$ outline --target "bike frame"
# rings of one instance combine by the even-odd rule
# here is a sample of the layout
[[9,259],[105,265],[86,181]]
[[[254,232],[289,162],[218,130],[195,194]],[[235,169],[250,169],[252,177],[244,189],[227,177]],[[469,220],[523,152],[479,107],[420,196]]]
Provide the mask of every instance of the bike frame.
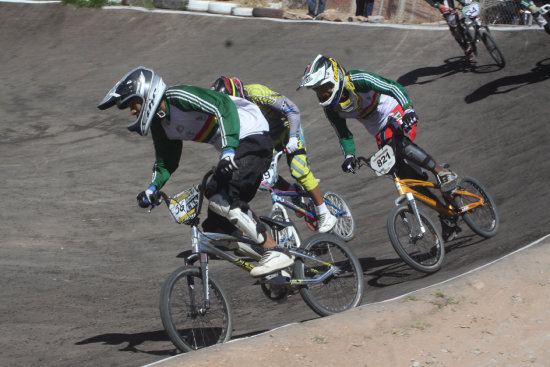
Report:
[[[285,191],[276,189],[269,185],[268,185],[264,179],[260,186],[260,190],[265,191],[269,191],[271,196],[272,204],[278,203],[285,207],[286,207],[295,212],[303,215],[310,229],[315,230],[315,228],[312,228],[310,223],[318,220],[316,213],[307,210],[296,205],[290,201],[286,200],[287,197],[303,197],[310,201],[311,199],[307,193],[301,193],[294,191]],[[285,151],[281,151],[273,156],[271,167],[270,169],[271,173],[269,173],[275,177],[271,177],[273,186],[276,182],[278,177],[278,161],[280,157]],[[325,200],[326,205],[337,210],[331,214],[337,217],[346,213],[329,201]],[[268,181],[270,176],[268,174]]]
[[453,219],[457,217],[461,214],[477,208],[477,207],[486,205],[481,197],[464,190],[455,190],[452,195],[459,195],[472,197],[479,201],[458,208],[449,203],[446,206],[435,200],[419,192],[414,190],[414,187],[425,187],[433,189],[439,189],[439,185],[432,182],[412,179],[401,179],[393,171],[393,180],[398,192],[400,196],[395,200],[395,204],[398,205],[405,200],[411,201],[411,196],[423,202],[434,209],[441,214],[445,216]]
[[[208,284],[209,278],[209,255],[214,255],[235,265],[249,272],[255,267],[241,258],[220,249],[216,246],[238,241],[245,242],[244,239],[225,234],[208,232],[203,234],[196,225],[192,225],[192,254],[186,258],[185,265],[193,265],[199,260],[203,284]],[[298,251],[289,249],[289,254],[299,258],[306,258],[324,265],[328,266],[328,270],[315,279],[292,279],[278,280],[275,278],[272,283],[292,287],[323,282],[333,275],[339,272],[339,267]],[[209,286],[203,288],[205,300],[204,309],[210,309],[210,303]]]

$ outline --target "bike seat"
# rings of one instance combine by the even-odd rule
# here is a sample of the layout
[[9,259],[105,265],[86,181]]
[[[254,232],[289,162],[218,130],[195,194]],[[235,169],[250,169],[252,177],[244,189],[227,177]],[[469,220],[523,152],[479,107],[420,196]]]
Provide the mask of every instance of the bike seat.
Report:
[[293,222],[291,221],[286,222],[277,220],[266,216],[260,216],[260,220],[268,225],[272,228],[276,230],[281,230],[285,228],[293,225]]

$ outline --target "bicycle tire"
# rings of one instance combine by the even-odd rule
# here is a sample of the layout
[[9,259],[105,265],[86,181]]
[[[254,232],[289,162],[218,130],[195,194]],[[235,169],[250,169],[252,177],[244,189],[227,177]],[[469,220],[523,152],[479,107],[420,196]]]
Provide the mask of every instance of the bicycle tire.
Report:
[[388,217],[387,224],[388,234],[393,247],[396,252],[403,261],[413,268],[421,272],[428,273],[433,273],[439,271],[445,259],[445,248],[442,237],[433,222],[421,212],[419,212],[421,220],[427,230],[425,234],[419,238],[415,238],[420,231],[420,228],[411,228],[411,223],[416,224],[417,221],[413,211],[406,203],[393,208]]
[[211,276],[209,277],[210,295],[210,307],[205,313],[196,307],[204,304],[204,294],[202,277],[200,268],[192,266],[182,266],[170,274],[163,285],[160,297],[160,314],[163,325],[172,343],[182,352],[188,352],[228,341],[231,337],[233,326],[233,317],[229,299],[220,284]]
[[[279,241],[279,245],[289,248],[299,248],[301,245],[301,238],[299,234],[294,225],[286,227],[282,230],[278,231],[274,229],[271,229],[271,233],[275,239],[278,234]],[[285,222],[289,221],[288,216],[285,209],[280,205],[276,203],[273,206],[270,214],[270,218]]]
[[475,31],[469,26],[464,26],[463,29],[463,34],[464,38],[469,45],[471,46],[473,54],[477,57],[478,55],[477,45],[475,37]]
[[482,41],[490,55],[499,67],[504,67],[506,63],[503,55],[501,51],[493,37],[490,32],[488,28],[481,28],[479,31],[481,41]]
[[[487,238],[493,237],[497,233],[499,226],[499,216],[494,202],[486,188],[473,177],[463,176],[458,179],[457,190],[466,190],[483,198],[487,205],[475,208],[472,210],[462,214],[462,218],[471,229],[480,236]],[[463,207],[476,200],[465,196],[455,194],[453,199],[456,206],[459,207]]]
[[[323,282],[305,285],[299,288],[300,294],[307,305],[320,316],[327,316],[349,310],[360,305],[363,296],[364,288],[363,270],[357,257],[345,242],[335,235],[331,234],[313,234],[302,246],[305,252],[325,262],[336,265],[340,268],[340,272]],[[327,270],[327,265],[305,258],[296,257],[294,272],[296,279],[311,279]]]
[[[350,207],[344,199],[336,192],[328,189],[324,194],[324,198],[328,209],[337,216],[338,221],[333,229],[333,233],[337,235],[345,241],[347,242],[353,239],[355,234],[355,221]],[[340,211],[343,211],[343,214],[335,214]]]

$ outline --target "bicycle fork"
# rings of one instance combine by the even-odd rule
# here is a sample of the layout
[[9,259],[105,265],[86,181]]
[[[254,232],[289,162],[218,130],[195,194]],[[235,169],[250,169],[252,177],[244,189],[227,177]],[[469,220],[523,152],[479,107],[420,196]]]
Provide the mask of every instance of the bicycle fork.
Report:
[[199,254],[200,265],[200,269],[202,281],[204,297],[204,305],[197,305],[196,300],[194,295],[196,291],[195,285],[191,276],[188,280],[188,286],[190,290],[191,299],[189,300],[191,305],[190,309],[195,310],[194,312],[203,315],[209,310],[210,306],[209,279],[209,270],[208,255],[200,251],[201,244],[200,243],[200,233],[197,227],[193,225],[192,230],[192,241],[193,253]]
[[416,202],[413,194],[409,192],[405,193],[403,191],[400,183],[396,182],[395,184],[398,190],[401,195],[395,200],[395,205],[398,206],[402,201],[406,200],[408,201],[408,205],[412,212],[417,222],[420,233],[417,235],[414,234],[414,225],[410,224],[406,216],[403,216],[403,221],[408,227],[409,232],[409,236],[414,240],[422,238],[426,232],[426,229],[422,222]]

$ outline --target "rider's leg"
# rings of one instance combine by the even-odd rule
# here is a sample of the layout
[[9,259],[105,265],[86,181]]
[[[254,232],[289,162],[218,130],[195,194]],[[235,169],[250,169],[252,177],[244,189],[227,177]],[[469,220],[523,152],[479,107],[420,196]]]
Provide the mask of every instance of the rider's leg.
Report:
[[[273,146],[272,139],[268,134],[250,136],[241,140],[239,146],[235,150],[235,162],[238,167],[227,184],[227,189],[230,208],[228,216],[237,215],[237,226],[241,225],[252,234],[262,232],[262,245],[265,251],[258,265],[251,270],[250,275],[256,277],[272,273],[292,265],[294,261],[293,257],[289,256],[286,249],[277,247],[276,243],[263,223],[256,219],[252,222],[259,223],[264,228],[254,228],[248,220],[256,217],[248,207],[248,203],[253,199],[263,178],[263,174],[269,167],[271,163]],[[236,210],[243,212],[241,208],[246,208],[246,217]]]
[[453,36],[457,42],[464,52],[469,61],[474,61],[474,56],[472,47],[464,37],[464,30],[458,19],[458,15],[454,9],[450,9],[450,10],[443,14],[443,16],[447,23],[450,31]]
[[[396,154],[398,158],[405,158],[428,170],[438,177],[441,182],[441,190],[445,192],[453,189],[457,176],[453,172],[439,164],[432,157],[416,144],[407,136],[400,134],[396,134],[393,138],[393,145],[396,150]],[[414,136],[416,136],[416,128],[414,131]]]
[[316,212],[319,218],[318,229],[317,227],[318,232],[323,233],[329,232],[337,224],[337,219],[328,209],[324,200],[323,194],[315,177],[308,166],[307,157],[305,153],[305,149],[300,149],[297,153],[289,157],[289,167],[291,175],[301,184],[311,197],[316,207]]

